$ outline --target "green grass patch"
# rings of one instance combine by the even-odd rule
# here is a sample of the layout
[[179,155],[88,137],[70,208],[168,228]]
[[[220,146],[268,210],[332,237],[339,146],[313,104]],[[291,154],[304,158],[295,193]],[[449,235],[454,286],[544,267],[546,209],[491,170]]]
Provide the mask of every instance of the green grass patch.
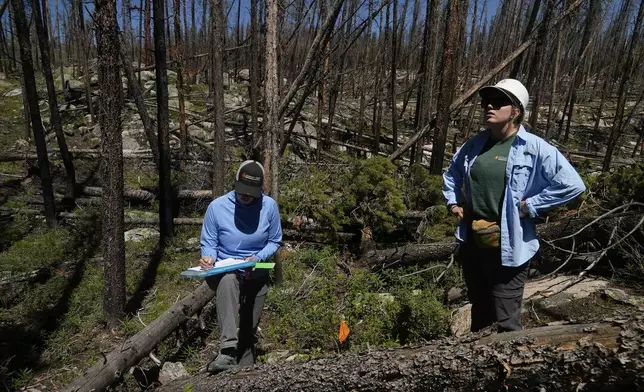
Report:
[[0,145],[11,149],[16,141],[25,137],[24,132],[25,132],[24,123],[23,107],[22,96],[16,96],[12,97],[2,97],[2,105],[0,105]]

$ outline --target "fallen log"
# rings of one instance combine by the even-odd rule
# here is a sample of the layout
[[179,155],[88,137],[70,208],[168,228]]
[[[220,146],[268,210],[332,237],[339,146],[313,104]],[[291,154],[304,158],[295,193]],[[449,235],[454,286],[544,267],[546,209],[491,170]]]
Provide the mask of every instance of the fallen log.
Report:
[[629,320],[609,320],[599,323],[572,325],[549,326],[482,337],[476,340],[470,335],[462,339],[447,339],[419,347],[403,348],[336,355],[308,361],[261,365],[251,369],[234,369],[214,378],[204,374],[172,382],[157,389],[161,391],[190,390],[194,392],[219,390],[286,391],[300,391],[313,390],[321,392],[342,391],[515,391],[542,390],[552,391],[571,390],[594,390],[609,391],[640,390],[644,382],[644,352],[640,349],[644,343],[644,318],[640,312]]
[[149,324],[141,331],[132,337],[106,356],[63,390],[67,392],[78,391],[92,391],[103,390],[108,386],[118,381],[127,369],[137,364],[141,359],[145,357],[168,335],[206,305],[214,297],[215,293],[205,281],[201,286],[174,305],[158,318]]
[[[421,264],[441,260],[446,260],[456,249],[456,241],[447,241],[429,244],[412,244],[389,249],[373,250],[362,255],[360,259],[361,264],[372,267],[388,267]],[[541,239],[551,241],[561,237],[575,233],[593,221],[596,217],[580,216],[572,216],[555,222],[541,224],[537,225],[537,233]],[[626,214],[616,214],[602,221],[601,224],[614,227],[619,217],[626,218],[621,222],[624,228],[635,227],[641,215],[628,213]],[[597,233],[594,227],[589,227],[578,235],[577,243],[596,237]],[[542,246],[547,245],[542,241]]]

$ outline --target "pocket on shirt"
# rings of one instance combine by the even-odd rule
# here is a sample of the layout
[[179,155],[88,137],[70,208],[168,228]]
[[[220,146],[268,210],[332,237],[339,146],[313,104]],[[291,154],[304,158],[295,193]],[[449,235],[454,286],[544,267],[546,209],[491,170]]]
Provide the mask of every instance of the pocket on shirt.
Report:
[[533,168],[531,164],[526,162],[519,164],[513,166],[512,170],[511,189],[514,191],[521,192],[525,191],[526,188],[532,174]]

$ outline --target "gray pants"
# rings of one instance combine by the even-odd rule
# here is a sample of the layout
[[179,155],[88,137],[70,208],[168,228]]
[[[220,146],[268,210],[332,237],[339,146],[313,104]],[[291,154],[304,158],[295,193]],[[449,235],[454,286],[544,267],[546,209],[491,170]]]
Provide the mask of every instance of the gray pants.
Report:
[[527,277],[530,263],[528,262],[519,267],[506,267],[501,265],[501,258],[500,249],[482,249],[471,243],[466,243],[459,247],[459,259],[462,265],[464,278],[467,288],[468,296],[472,305],[471,318],[471,331],[476,332],[497,322],[499,332],[518,330],[522,329],[521,318],[521,310],[525,281]]
[[220,329],[220,349],[236,348],[238,364],[242,366],[251,366],[255,361],[257,338],[257,330],[268,289],[268,275],[261,275],[244,281],[239,272],[231,272],[208,280],[208,284],[216,291],[216,300],[217,312]]

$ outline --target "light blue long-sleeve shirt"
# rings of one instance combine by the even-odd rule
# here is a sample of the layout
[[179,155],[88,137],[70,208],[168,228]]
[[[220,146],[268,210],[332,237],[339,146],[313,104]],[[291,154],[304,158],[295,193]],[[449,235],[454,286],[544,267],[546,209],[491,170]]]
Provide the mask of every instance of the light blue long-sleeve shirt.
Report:
[[235,191],[232,191],[212,201],[208,207],[202,226],[201,237],[201,256],[210,256],[217,260],[229,258],[243,259],[253,256],[260,261],[268,260],[279,249],[282,238],[281,223],[277,204],[274,199],[264,195],[250,205],[245,205],[237,201]]
[[[521,126],[509,153],[506,168],[506,186],[501,212],[501,253],[502,265],[512,267],[520,266],[532,258],[539,248],[534,218],[540,213],[569,201],[583,193],[586,188],[582,180],[574,168],[556,148],[537,136],[528,132]],[[484,131],[467,141],[454,156],[447,170],[443,176],[443,193],[448,205],[456,204],[465,205],[471,202],[471,193],[469,177],[471,168],[489,138],[490,131]],[[466,222],[462,220],[458,225],[455,235],[459,242],[466,241],[467,231]],[[520,203],[522,199],[526,201],[529,217],[520,218]]]

